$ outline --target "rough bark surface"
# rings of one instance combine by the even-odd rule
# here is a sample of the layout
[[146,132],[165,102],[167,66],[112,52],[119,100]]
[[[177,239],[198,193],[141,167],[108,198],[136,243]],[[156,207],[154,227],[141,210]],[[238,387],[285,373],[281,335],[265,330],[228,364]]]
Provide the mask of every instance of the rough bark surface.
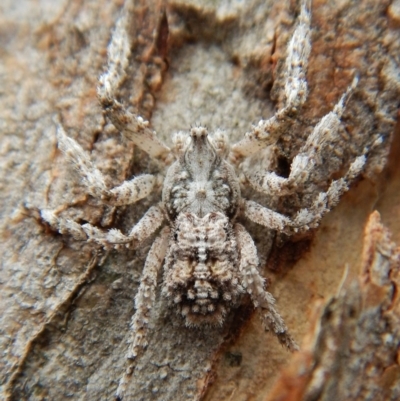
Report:
[[[123,2],[97,0],[36,2],[3,0],[0,6],[0,172],[1,287],[0,296],[0,363],[2,400],[111,400],[124,369],[130,318],[134,312],[133,302],[148,247],[123,253],[104,253],[95,247],[52,232],[38,218],[37,209],[60,208],[77,221],[127,230],[155,200],[150,197],[132,208],[107,209],[85,194],[77,178],[57,150],[54,119],[59,117],[70,135],[92,154],[93,159],[108,178],[110,186],[144,170],[157,170],[144,154],[120,138],[115,128],[104,119],[96,98],[97,79],[105,65],[107,44]],[[280,100],[281,72],[286,43],[292,32],[298,8],[295,1],[211,1],[169,0],[167,10],[170,35],[168,45],[162,40],[158,42],[159,58],[167,57],[169,63],[157,63],[147,52],[154,43],[153,32],[159,29],[160,1],[129,1],[132,12],[132,36],[136,38],[131,65],[131,78],[120,95],[122,100],[140,110],[167,144],[171,133],[197,123],[226,129],[234,142],[262,117],[269,117]],[[385,141],[370,157],[366,176],[373,179],[383,169],[394,129],[400,91],[400,1],[342,0],[331,2],[314,0],[312,16],[312,51],[308,73],[310,95],[298,125],[278,143],[279,152],[291,160],[316,122],[332,108],[357,71],[360,77],[359,89],[349,104],[344,117],[343,137],[349,139],[342,164],[335,169],[340,173],[378,132]],[[236,311],[222,329],[186,330],[159,301],[153,317],[151,342],[125,397],[131,400],[265,400],[283,365],[292,357],[270,336],[265,333],[247,305]],[[337,289],[347,262],[351,279],[361,256],[362,230],[367,217],[375,206],[400,243],[399,170],[395,162],[386,177],[386,188],[366,179],[357,185],[325,220],[313,239],[309,253],[304,253],[310,237],[274,247],[267,263],[274,235],[254,227],[252,233],[269,277],[268,267],[276,270],[271,289],[290,329],[299,340],[316,325],[323,340],[323,325],[309,322],[307,312],[317,300],[328,299]],[[364,281],[328,303],[339,315],[346,298],[357,303],[369,287]],[[371,307],[377,313],[366,315],[364,325],[376,323],[380,298]],[[352,330],[364,309],[356,309],[356,316],[349,319],[348,331]],[[396,367],[392,376],[382,376],[377,385],[382,387],[398,373]],[[284,212],[294,205],[283,203],[275,207]],[[400,153],[394,150],[392,158],[397,161]],[[340,359],[342,369],[351,368]],[[315,351],[305,345],[308,355]],[[341,358],[343,353],[329,357]]]
[[399,296],[400,274],[400,248],[391,241],[389,231],[381,225],[379,213],[375,211],[371,214],[365,230],[363,254],[359,278],[350,282],[345,279],[339,288],[337,295],[315,309],[311,324],[310,332],[304,339],[302,350],[290,362],[290,366],[283,372],[266,400],[270,401],[301,400],[398,400],[400,396],[400,367],[399,363],[400,325],[400,300]]

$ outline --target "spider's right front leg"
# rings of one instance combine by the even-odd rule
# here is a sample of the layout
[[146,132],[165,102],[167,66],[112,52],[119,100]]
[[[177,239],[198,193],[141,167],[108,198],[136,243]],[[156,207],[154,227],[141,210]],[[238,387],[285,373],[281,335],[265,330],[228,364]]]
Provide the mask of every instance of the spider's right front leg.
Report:
[[288,44],[285,66],[285,83],[284,87],[285,97],[285,103],[284,107],[277,111],[274,116],[267,120],[263,120],[259,121],[258,125],[252,127],[251,131],[246,133],[244,138],[233,146],[229,158],[234,163],[238,163],[242,158],[250,156],[262,149],[276,142],[279,137],[284,133],[291,122],[293,117],[299,110],[306,100],[307,94],[307,88],[306,73],[311,46],[310,41],[310,21],[311,17],[309,0],[302,0],[300,14],[298,20],[298,24],[291,39]]

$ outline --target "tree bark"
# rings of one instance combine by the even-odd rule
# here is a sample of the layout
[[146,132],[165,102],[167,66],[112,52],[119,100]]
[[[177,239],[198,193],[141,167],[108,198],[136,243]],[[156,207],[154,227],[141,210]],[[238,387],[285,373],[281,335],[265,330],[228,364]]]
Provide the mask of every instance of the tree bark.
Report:
[[309,335],[305,337],[302,351],[292,358],[290,365],[281,375],[267,399],[268,401],[285,400],[398,400],[400,396],[400,368],[398,359],[400,336],[400,304],[398,295],[400,280],[400,249],[391,240],[389,231],[381,225],[379,213],[375,211],[370,216],[365,231],[363,253],[359,279],[349,282],[345,279],[337,294],[314,311]]
[[[90,198],[56,147],[56,119],[60,119],[67,130],[91,155],[112,186],[135,174],[158,170],[147,156],[122,139],[114,127],[105,120],[96,97],[97,80],[106,63],[106,50],[114,24],[123,6],[123,1],[40,2],[4,0],[0,6],[1,130],[0,166],[1,296],[1,398],[9,400],[112,400],[124,370],[130,321],[143,263],[151,241],[141,249],[110,253],[51,231],[39,218],[38,209],[56,208],[77,221],[128,230],[157,199],[158,193],[130,208],[109,208]],[[302,352],[292,358],[271,335],[264,333],[257,317],[246,303],[232,314],[222,329],[187,330],[159,298],[154,313],[149,347],[140,361],[124,400],[277,400],[281,394],[297,391],[297,399],[308,399],[317,359],[326,355],[322,346],[329,339],[346,351],[350,347],[337,328],[326,334],[350,303],[361,304],[373,296],[367,283],[368,263],[363,259],[363,281],[337,293],[347,264],[349,284],[357,277],[362,257],[362,230],[372,209],[379,209],[384,224],[393,232],[393,240],[400,244],[400,170],[396,162],[400,154],[397,134],[388,169],[384,169],[395,126],[400,88],[400,1],[338,0],[332,2],[312,1],[312,52],[308,70],[309,96],[298,122],[278,144],[277,152],[290,161],[320,118],[331,110],[357,73],[361,80],[343,118],[343,142],[348,144],[337,158],[333,149],[326,150],[326,162],[317,175],[328,186],[330,178],[340,176],[378,133],[384,142],[370,154],[364,179],[354,185],[335,210],[325,217],[319,229],[306,237],[286,239],[251,226],[266,275],[273,278],[270,290],[276,298],[279,309],[299,343],[307,333]],[[121,100],[149,120],[159,136],[169,145],[172,133],[200,123],[211,129],[225,128],[234,143],[255,123],[272,115],[276,106],[281,103],[282,72],[286,43],[292,33],[298,12],[297,2],[252,0],[247,2],[171,0],[167,4],[154,0],[127,0],[125,7],[131,14],[134,43],[129,80],[121,91]],[[378,376],[368,375],[368,388],[387,389],[382,399],[396,399],[399,390],[397,349],[368,337],[368,352],[385,356],[369,361],[371,371],[379,364]],[[327,390],[349,373],[351,366],[364,366],[358,353],[351,354],[351,365],[345,352],[332,352],[320,370],[331,379],[319,383],[316,399],[333,399]],[[366,325],[380,325],[387,319],[388,298],[397,314],[398,301],[384,284],[371,315],[364,307],[356,309],[356,316],[339,320],[350,338],[361,318]],[[373,230],[383,231],[375,216],[367,231],[368,245],[364,255],[382,255],[370,243],[390,246],[390,270],[396,274],[394,246],[385,239],[370,237]],[[165,5],[170,37],[166,41],[162,9]],[[277,211],[290,212],[293,204],[272,204]],[[398,328],[383,333],[399,343]],[[306,366],[306,379],[298,379],[300,367]],[[255,158],[249,168],[263,166],[263,161]],[[284,364],[290,363],[291,370],[279,376]],[[352,382],[346,382],[344,391],[351,391]]]

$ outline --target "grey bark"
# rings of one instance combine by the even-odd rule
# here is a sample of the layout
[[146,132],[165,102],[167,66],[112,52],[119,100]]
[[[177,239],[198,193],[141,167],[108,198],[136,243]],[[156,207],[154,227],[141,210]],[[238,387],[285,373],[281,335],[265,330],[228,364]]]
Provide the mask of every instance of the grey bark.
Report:
[[[41,2],[4,0],[0,6],[1,146],[0,150],[1,286],[0,362],[2,399],[17,400],[112,399],[124,369],[130,318],[134,312],[133,301],[148,246],[138,250],[105,253],[92,246],[52,232],[38,218],[38,209],[61,207],[72,218],[105,227],[130,228],[153,202],[153,198],[140,201],[134,208],[114,210],[101,206],[88,196],[56,147],[54,118],[59,117],[68,131],[88,151],[113,185],[138,172],[157,169],[146,156],[121,139],[116,131],[104,118],[96,98],[97,79],[106,62],[106,48],[121,6],[120,2],[95,1],[73,2]],[[297,10],[296,2],[250,1],[193,2],[176,0],[168,3],[167,14],[169,23],[168,68],[146,58],[146,51],[158,22],[160,3],[139,1],[132,5],[132,35],[138,38],[132,59],[131,80],[126,83],[120,99],[139,110],[151,123],[162,139],[169,143],[171,133],[197,123],[207,125],[209,129],[224,128],[235,142],[261,117],[269,117],[279,101],[280,76],[286,43],[293,29]],[[366,0],[357,2],[343,0],[334,2],[313,1],[313,46],[308,75],[310,96],[299,123],[279,144],[279,151],[289,159],[295,154],[310,131],[305,128],[313,125],[332,108],[357,71],[360,76],[360,89],[354,97],[343,119],[348,144],[336,167],[337,171],[349,164],[376,133],[382,135],[385,143],[371,155],[366,176],[373,177],[383,169],[394,128],[400,89],[400,2]],[[236,391],[229,393],[218,380],[205,396],[210,383],[219,373],[221,360],[237,357],[225,347],[237,342],[241,331],[250,321],[251,310],[245,305],[232,315],[222,329],[191,330],[184,327],[160,301],[155,309],[149,348],[141,360],[126,399],[139,400],[218,400],[225,394],[232,400],[248,399],[239,383],[249,383],[247,377],[260,368],[255,357],[246,361],[247,370],[238,370]],[[276,377],[280,366],[290,357],[270,335],[258,332],[261,343],[268,342],[268,381]],[[307,318],[301,318],[303,326],[297,328],[295,315],[305,313],[283,299],[279,306],[288,323],[299,336],[305,332]],[[282,299],[290,292],[301,298],[301,292],[291,286],[285,293],[285,275],[276,275],[272,293]],[[264,265],[271,246],[272,236],[253,230]],[[251,399],[263,399],[263,394],[252,381]],[[283,211],[292,206],[275,205]],[[328,261],[321,271],[330,268]]]

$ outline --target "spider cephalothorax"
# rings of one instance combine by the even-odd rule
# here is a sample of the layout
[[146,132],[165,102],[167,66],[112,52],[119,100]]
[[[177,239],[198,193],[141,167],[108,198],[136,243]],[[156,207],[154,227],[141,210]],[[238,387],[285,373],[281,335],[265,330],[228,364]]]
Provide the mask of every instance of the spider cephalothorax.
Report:
[[168,169],[163,190],[163,201],[169,216],[173,220],[182,212],[191,212],[201,218],[211,212],[220,212],[231,218],[237,214],[240,198],[240,190],[239,181],[232,166],[221,157],[209,137],[206,128],[196,127],[191,130],[189,140],[179,156],[177,161]]
[[[127,235],[117,229],[103,230],[90,224],[81,225],[50,210],[42,210],[41,214],[44,220],[61,233],[67,233],[80,240],[95,242],[105,247],[136,246],[160,230],[148,254],[135,300],[136,312],[132,320],[132,338],[127,357],[133,359],[145,350],[151,311],[156,298],[158,278],[163,268],[162,295],[184,320],[187,326],[221,325],[227,312],[240,302],[241,294],[247,293],[260,314],[265,329],[274,333],[282,344],[292,350],[298,348],[276,308],[274,299],[265,287],[265,281],[260,272],[256,247],[249,233],[237,220],[239,216],[276,231],[290,235],[316,227],[325,213],[335,206],[351,181],[359,175],[365,164],[368,148],[351,163],[345,176],[331,182],[326,192],[315,193],[314,202],[291,216],[283,215],[242,196],[238,176],[242,160],[277,141],[305,102],[307,94],[307,82],[305,76],[310,48],[310,14],[307,4],[303,0],[297,27],[288,45],[285,68],[284,105],[271,119],[262,120],[248,132],[242,140],[230,147],[225,136],[219,131],[210,136],[205,128],[194,127],[189,134],[179,133],[175,135],[172,150],[159,140],[146,121],[126,110],[116,99],[120,87],[126,78],[131,46],[125,45],[128,37],[126,24],[118,24],[109,47],[109,65],[106,73],[100,77],[98,95],[106,115],[124,136],[165,166],[161,201],[149,209]],[[300,192],[318,164],[318,152],[329,136],[331,143],[337,136],[345,101],[358,82],[354,81],[332,111],[322,118],[292,161],[289,176],[283,177],[268,171],[245,171],[245,182],[260,193],[278,197]],[[80,173],[89,194],[116,206],[132,204],[147,196],[160,185],[162,177],[145,174],[136,177],[112,189],[107,188],[103,175],[92,163],[88,154],[73,140],[67,136],[60,124],[57,134],[59,146]],[[118,395],[122,393],[125,379],[121,381]],[[132,373],[133,368],[127,371],[127,375]]]

